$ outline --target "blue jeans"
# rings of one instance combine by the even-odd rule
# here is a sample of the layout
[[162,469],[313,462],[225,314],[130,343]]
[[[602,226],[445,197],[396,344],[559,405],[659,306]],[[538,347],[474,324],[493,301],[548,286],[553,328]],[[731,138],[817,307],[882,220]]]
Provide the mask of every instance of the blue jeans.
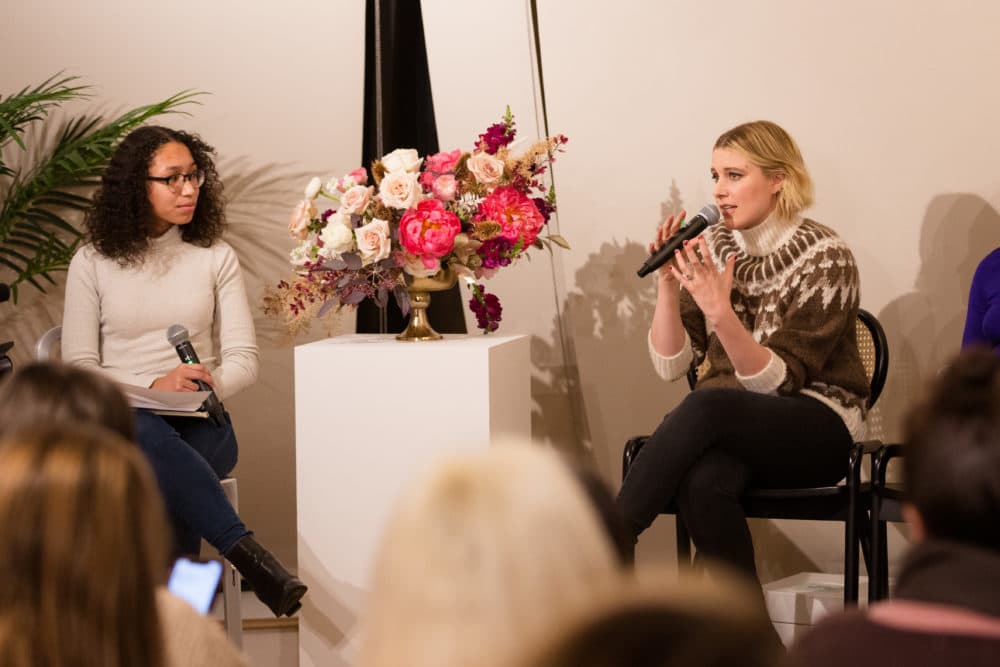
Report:
[[238,446],[228,413],[226,426],[218,427],[211,420],[192,417],[164,417],[140,408],[136,413],[137,440],[153,469],[173,527],[176,550],[183,554],[198,554],[202,537],[223,554],[227,553],[237,541],[249,532],[230,504],[219,481],[236,466]]

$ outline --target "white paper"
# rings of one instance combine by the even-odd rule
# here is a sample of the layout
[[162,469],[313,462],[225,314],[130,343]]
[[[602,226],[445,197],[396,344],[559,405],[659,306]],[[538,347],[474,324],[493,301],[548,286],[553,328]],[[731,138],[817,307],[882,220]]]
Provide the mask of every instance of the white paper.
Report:
[[184,412],[192,412],[197,411],[210,393],[206,391],[186,392],[176,391],[166,391],[140,387],[134,385],[122,384],[121,386],[131,406],[135,408],[144,408],[154,410],[168,410]]

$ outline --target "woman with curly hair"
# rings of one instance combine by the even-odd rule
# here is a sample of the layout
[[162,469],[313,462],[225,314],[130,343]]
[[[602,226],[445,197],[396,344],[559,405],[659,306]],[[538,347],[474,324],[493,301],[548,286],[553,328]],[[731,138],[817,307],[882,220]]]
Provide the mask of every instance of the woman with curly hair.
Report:
[[[258,372],[258,353],[252,319],[236,254],[221,238],[225,223],[221,183],[212,158],[214,150],[195,135],[158,126],[144,126],[130,133],[115,150],[85,221],[91,242],[76,253],[69,268],[63,324],[62,356],[68,362],[103,372],[119,383],[168,391],[197,391],[199,381],[208,384],[223,401],[254,382]],[[152,465],[172,520],[178,553],[197,553],[202,537],[234,564],[276,616],[294,614],[307,587],[256,541],[226,499],[219,480],[236,466],[238,446],[228,413],[222,423],[191,417],[167,417],[142,409],[136,411],[136,438]],[[203,362],[199,364],[180,363],[164,332],[175,323],[185,327]]]

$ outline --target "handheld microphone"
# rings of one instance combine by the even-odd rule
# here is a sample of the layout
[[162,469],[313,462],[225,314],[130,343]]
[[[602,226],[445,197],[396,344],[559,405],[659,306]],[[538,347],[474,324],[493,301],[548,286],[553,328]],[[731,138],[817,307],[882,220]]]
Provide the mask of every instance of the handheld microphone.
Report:
[[664,244],[651,255],[637,272],[638,277],[644,277],[664,264],[672,258],[676,250],[681,247],[684,241],[691,240],[699,235],[710,225],[718,224],[720,217],[720,210],[714,205],[706,205],[696,215],[689,219],[681,229],[663,243]]
[[[196,364],[200,362],[191,342],[187,329],[181,325],[175,324],[169,327],[167,331],[167,339],[170,344],[174,345],[181,361],[186,364]],[[199,390],[211,392],[203,403],[203,407],[209,414],[216,425],[222,427],[225,423],[224,412],[222,404],[210,386],[201,380],[196,380]]]

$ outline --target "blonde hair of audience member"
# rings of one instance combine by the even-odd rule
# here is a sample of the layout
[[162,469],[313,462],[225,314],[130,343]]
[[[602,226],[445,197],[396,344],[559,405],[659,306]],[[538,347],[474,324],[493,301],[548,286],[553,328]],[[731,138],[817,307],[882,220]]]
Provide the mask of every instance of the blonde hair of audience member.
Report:
[[794,139],[781,127],[771,121],[754,121],[737,126],[719,136],[713,149],[724,148],[734,150],[742,154],[752,163],[761,168],[766,176],[783,175],[784,179],[775,209],[775,215],[783,219],[793,218],[813,203],[813,184],[800,151]]
[[408,489],[399,500],[377,554],[370,604],[366,617],[359,663],[362,667],[469,667],[502,664],[515,648],[544,634],[555,620],[582,607],[618,584],[622,569],[596,513],[578,482],[554,450],[511,444],[445,462]]
[[9,667],[59,667],[100,665],[104,667],[163,666],[164,655],[155,590],[165,577],[167,544],[162,528],[165,520],[154,479],[138,448],[109,431],[84,424],[68,424],[19,431],[0,445],[0,620],[0,664]]
[[777,664],[782,655],[766,615],[746,582],[720,565],[713,568],[712,578],[684,576],[658,571],[642,573],[583,613],[568,619],[539,644],[526,650],[525,659],[512,663],[519,667],[728,667],[764,667]]
[[57,422],[72,421],[101,425],[130,440],[134,439],[134,418],[132,410],[121,391],[114,382],[91,371],[56,362],[38,362],[22,367],[0,384],[0,438],[20,430]]

